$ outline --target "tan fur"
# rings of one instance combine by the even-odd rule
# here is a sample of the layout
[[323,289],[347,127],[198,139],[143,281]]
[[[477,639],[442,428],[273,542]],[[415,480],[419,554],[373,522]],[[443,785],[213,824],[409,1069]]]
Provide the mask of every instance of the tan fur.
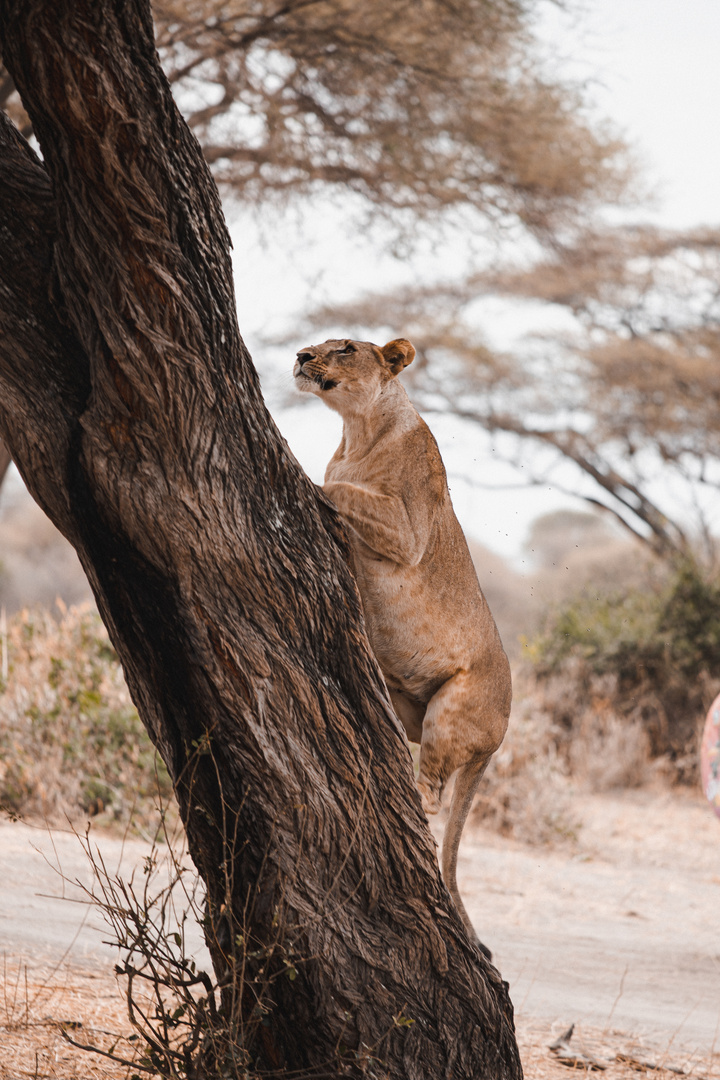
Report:
[[444,467],[434,437],[409,400],[396,375],[413,360],[415,349],[406,339],[397,339],[380,348],[370,343],[336,339],[299,351],[294,373],[298,389],[313,392],[343,416],[343,439],[327,467],[324,490],[339,510],[351,540],[354,569],[364,609],[368,635],[383,672],[395,709],[411,740],[420,743],[420,766],[417,784],[427,814],[439,811],[444,785],[458,769],[441,859],[443,876],[472,937],[477,941],[456,886],[456,865],[459,840],[475,791],[489,760],[504,738],[510,709],[511,685],[509,666],[492,616],[479,585],[466,542],[452,507]]

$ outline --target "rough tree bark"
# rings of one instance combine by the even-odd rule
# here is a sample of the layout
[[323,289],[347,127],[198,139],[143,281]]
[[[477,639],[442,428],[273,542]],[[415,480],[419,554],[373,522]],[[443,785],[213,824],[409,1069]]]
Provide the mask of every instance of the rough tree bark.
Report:
[[10,453],[4,443],[0,440],[0,490],[12,460]]
[[[6,119],[0,126],[0,430],[33,496],[77,549],[121,660],[137,707],[173,778],[193,859],[208,888],[212,961],[222,970],[239,926],[261,943],[274,941],[277,912],[296,929],[295,948],[306,958],[296,979],[276,982],[277,1004],[258,1064],[268,1067],[315,1067],[332,1059],[340,1042],[361,1056],[351,1072],[361,1073],[364,1048],[376,1048],[391,1077],[521,1077],[507,988],[468,940],[438,873],[436,854],[414,787],[410,757],[364,634],[357,594],[343,557],[343,540],[334,513],[297,465],[263,405],[257,378],[237,329],[227,235],[216,192],[196,144],[175,108],[155,53],[146,0],[0,0],[0,35],[5,63],[18,86],[43,151],[42,165]],[[414,1021],[410,1027],[394,1022],[400,1012]]]

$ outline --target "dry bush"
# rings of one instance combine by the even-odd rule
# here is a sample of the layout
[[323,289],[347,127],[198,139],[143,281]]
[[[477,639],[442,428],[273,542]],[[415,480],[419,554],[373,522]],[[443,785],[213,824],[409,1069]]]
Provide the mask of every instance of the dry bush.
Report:
[[614,786],[637,786],[659,772],[676,782],[697,782],[699,738],[706,710],[720,689],[720,583],[689,563],[663,575],[647,574],[642,587],[604,593],[583,592],[550,613],[543,632],[530,642],[526,653],[536,680],[536,695],[541,707],[551,716],[560,734],[558,748],[572,770],[597,791]]
[[586,714],[582,717],[576,737],[571,744],[569,754],[572,776],[594,792],[643,787],[658,772],[652,767],[649,736],[638,721],[626,723],[609,711],[605,714]]
[[[571,677],[559,676],[545,684],[537,684],[526,669],[515,675],[515,700],[506,739],[491,761],[474,805],[474,822],[529,845],[551,845],[575,840],[581,824],[574,813],[574,795],[578,788],[594,792],[640,787],[671,771],[665,758],[653,759],[649,735],[639,720],[627,720],[614,714],[605,696],[592,697],[589,704],[578,702],[576,684]],[[573,716],[571,727],[566,718]]]
[[10,671],[6,687],[0,681],[0,804],[12,814],[38,816],[52,822],[101,814],[104,821],[127,821],[133,809],[140,824],[151,812],[155,795],[170,798],[171,784],[131,701],[118,659],[98,614],[87,606],[68,609],[59,605],[56,618],[47,611],[21,611],[9,621],[7,648]]
[[[22,612],[10,619],[8,641],[10,668],[7,687],[0,686],[0,804],[15,815],[77,821],[98,814],[98,823],[126,822],[132,814],[135,825],[149,827],[154,820],[157,795],[170,800],[172,787],[132,704],[118,661],[99,616],[88,607],[66,609],[58,606],[56,616],[46,611]],[[533,703],[518,702],[506,741],[488,771],[479,805],[486,826],[530,843],[546,843],[573,833],[569,814],[565,764],[558,755],[551,722]]]
[[[290,920],[280,888],[266,937],[259,938],[252,930],[255,906],[267,904],[267,873],[277,886],[277,868],[266,854],[259,881],[248,887],[244,906],[239,915],[232,899],[238,894],[234,877],[245,842],[240,834],[237,817],[224,805],[221,867],[224,901],[212,905],[188,856],[184,837],[176,821],[172,830],[162,816],[159,839],[128,881],[109,871],[99,851],[93,847],[88,834],[81,840],[92,870],[93,884],[84,889],[87,902],[102,914],[109,931],[108,943],[119,951],[120,961],[114,968],[125,997],[131,1035],[124,1024],[118,1032],[96,1031],[90,1040],[70,1029],[64,1035],[70,1044],[128,1068],[130,1076],[155,1076],[169,1080],[200,1080],[217,1077],[226,1080],[257,1080],[286,1076],[301,1080],[337,1080],[342,1076],[386,1076],[383,1059],[386,1037],[394,1028],[412,1025],[401,1009],[393,1018],[388,1032],[374,1045],[350,1051],[341,1041],[325,1063],[288,1071],[273,1035],[273,1024],[281,1015],[279,985],[314,979],[313,958],[305,950],[307,925]],[[298,869],[285,870],[287,889]],[[197,754],[213,753],[206,748],[199,748]]]
[[[618,696],[618,676],[614,671],[590,672],[584,658],[571,655],[547,672],[537,663],[557,645],[548,630],[560,613],[580,604],[598,610],[601,623],[604,597],[621,591],[628,596],[638,591],[661,590],[668,574],[634,542],[624,539],[606,519],[596,514],[563,511],[541,516],[531,528],[526,546],[528,565],[521,576],[505,565],[503,560],[474,543],[470,544],[475,566],[509,654],[516,661],[521,642],[524,663],[515,665],[513,714],[505,741],[489,767],[475,806],[485,825],[524,842],[546,844],[573,836],[576,826],[572,813],[572,786],[598,791],[642,786],[667,769],[663,752],[655,749],[647,729],[648,700],[636,700],[636,711],[628,716],[614,709]],[[559,627],[561,637],[568,628]]]
[[642,787],[663,771],[662,766],[666,764],[663,758],[653,760],[650,737],[639,718],[623,718],[614,712],[611,704],[616,694],[616,680],[612,675],[598,676],[588,697],[578,697],[578,682],[582,677],[581,665],[570,664],[567,671],[535,687],[536,706],[550,718],[562,718],[564,722],[555,725],[555,745],[575,782],[593,792]]
[[558,732],[549,714],[539,707],[532,695],[522,696],[514,707],[505,740],[489,765],[474,805],[474,822],[528,844],[549,844],[574,838],[578,826],[573,817],[567,764],[558,752]]

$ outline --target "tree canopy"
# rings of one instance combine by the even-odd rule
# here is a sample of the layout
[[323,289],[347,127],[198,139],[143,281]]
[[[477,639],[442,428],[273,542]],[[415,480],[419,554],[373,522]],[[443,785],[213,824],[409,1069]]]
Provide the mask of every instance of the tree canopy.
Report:
[[[155,0],[153,7],[157,46],[176,98],[221,186],[247,203],[330,190],[357,193],[370,211],[391,220],[392,230],[409,229],[418,218],[436,218],[448,210],[472,207],[494,222],[518,220],[537,233],[557,229],[595,203],[617,196],[628,175],[621,142],[611,134],[585,120],[581,91],[551,77],[542,65],[533,29],[534,0],[398,0],[390,5],[384,0]],[[26,135],[31,127],[6,70],[0,71],[0,101]]]

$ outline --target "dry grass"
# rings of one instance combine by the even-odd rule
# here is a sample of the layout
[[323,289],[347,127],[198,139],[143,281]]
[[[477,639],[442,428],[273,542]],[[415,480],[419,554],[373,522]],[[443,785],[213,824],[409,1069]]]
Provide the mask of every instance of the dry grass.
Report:
[[666,758],[653,757],[651,741],[646,728],[638,717],[619,716],[613,706],[616,690],[614,676],[596,676],[589,688],[579,665],[568,663],[568,670],[537,683],[525,672],[524,677],[526,700],[533,703],[533,709],[552,733],[556,749],[575,785],[590,793],[642,787],[666,773]]
[[[110,1047],[118,1036],[127,1038],[131,1033],[124,996],[111,974],[76,970],[53,975],[7,963],[0,971],[3,983],[0,993],[0,1080],[127,1080],[128,1070],[98,1055],[72,1047],[61,1034],[64,1028],[75,1041]],[[669,1045],[666,1049],[650,1047],[619,1032],[577,1028],[572,1039],[572,1047],[609,1062],[603,1075],[610,1080],[634,1080],[643,1075],[669,1080],[678,1075],[663,1068],[682,1069],[685,1075],[716,1080],[720,1075],[720,1053],[690,1057]],[[526,1080],[568,1080],[570,1073],[587,1071],[562,1064],[549,1049],[549,1044],[557,1037],[563,1025],[526,1020],[520,1016],[517,1033]],[[657,1064],[661,1069],[652,1070],[615,1059],[617,1054]],[[132,1046],[123,1039],[122,1047],[125,1052]]]
[[128,1070],[100,1056],[72,1047],[62,1035],[65,1029],[74,1039],[109,1047],[118,1035],[131,1035],[125,1003],[112,975],[68,970],[62,973],[45,972],[6,962],[0,970],[3,984],[0,994],[0,1080],[119,1080],[126,1080]]
[[99,616],[88,605],[68,609],[59,602],[54,614],[44,610],[18,612],[9,622],[7,648],[9,671],[7,686],[0,681],[0,805],[12,814],[39,818],[50,823],[99,816],[101,823],[126,822],[133,816],[140,823],[151,814],[158,789],[165,800],[171,796],[170,782],[132,703],[118,660]]
[[[166,804],[171,798],[171,785],[132,704],[117,657],[97,613],[88,606],[67,609],[61,604],[54,613],[44,610],[18,612],[10,621],[8,634],[9,678],[5,687],[0,679],[0,804],[12,814],[51,822],[81,822],[94,815],[98,824],[125,824],[132,817],[136,825],[147,829],[156,818],[155,808],[158,792]],[[573,681],[560,677],[540,687],[523,675],[516,677],[515,705],[507,737],[490,765],[475,806],[485,826],[529,844],[551,844],[574,838],[578,827],[572,811],[572,785],[598,790],[642,784],[658,771],[651,769],[646,736],[640,727],[617,719],[596,695],[590,708],[574,716],[572,735],[554,718],[573,712]]]
[[526,844],[551,844],[574,838],[579,825],[573,814],[570,781],[567,766],[557,751],[557,734],[550,716],[538,707],[531,696],[523,696],[516,702],[504,742],[490,763],[474,805],[474,817],[476,822]]
[[[720,578],[690,562],[666,571],[664,576],[649,574],[643,588],[602,593],[583,592],[548,614],[544,630],[528,645],[527,658],[533,667],[539,693],[543,693],[546,708],[566,732],[568,745],[584,738],[586,726],[594,741],[617,742],[619,724],[646,731],[651,757],[663,760],[678,783],[697,783],[699,736],[706,711],[719,690],[718,661],[720,654]],[[637,729],[632,735],[635,755],[642,750]],[[611,776],[599,781],[610,787]],[[642,776],[632,779],[635,784],[644,782]],[[628,782],[620,774],[616,782]]]
[[[99,824],[126,823],[132,815],[135,824],[147,828],[156,819],[155,806],[159,785],[164,803],[172,798],[169,780],[134,709],[115,653],[97,613],[87,605],[68,609],[60,604],[52,614],[49,610],[21,611],[10,620],[8,634],[9,678],[5,687],[0,680],[0,804],[12,814],[53,823],[80,822],[93,815]],[[485,825],[525,842],[546,844],[571,836],[576,828],[569,809],[567,765],[556,752],[557,734],[549,716],[527,691],[520,693],[506,740],[490,767],[477,804]]]
[[[138,823],[152,819],[155,790],[155,754],[133,707],[116,658],[97,615],[86,607],[18,613],[9,627],[10,676],[5,692],[0,679],[0,803],[15,814],[57,822],[68,818],[75,823],[98,814],[100,823],[126,822],[132,810]],[[612,693],[599,676],[582,701],[571,666],[539,687],[528,675],[529,663],[524,676],[516,677],[515,705],[507,738],[489,768],[476,808],[486,826],[527,843],[550,844],[573,838],[577,827],[571,808],[573,786],[595,791],[645,784],[661,775],[663,762],[652,764],[641,721],[619,715],[607,705]],[[536,566],[519,575],[481,545],[471,545],[478,571],[510,653],[520,653],[519,636],[533,633],[549,604],[571,596],[589,579],[599,588],[635,587],[651,572],[635,547],[609,533],[602,520],[580,514],[581,536],[575,514],[568,533],[566,520],[551,517],[533,532]],[[38,563],[53,554],[44,520],[27,523],[28,507],[20,500],[0,513],[0,538],[24,537],[25,548]],[[169,783],[161,765],[160,779],[166,801],[169,795]],[[10,571],[12,544],[4,544],[3,556]],[[58,582],[66,575],[58,563]]]
[[574,779],[592,792],[643,787],[660,773],[661,760],[652,761],[649,736],[639,721],[623,721],[610,710],[591,710],[582,714],[568,751],[571,771]]

